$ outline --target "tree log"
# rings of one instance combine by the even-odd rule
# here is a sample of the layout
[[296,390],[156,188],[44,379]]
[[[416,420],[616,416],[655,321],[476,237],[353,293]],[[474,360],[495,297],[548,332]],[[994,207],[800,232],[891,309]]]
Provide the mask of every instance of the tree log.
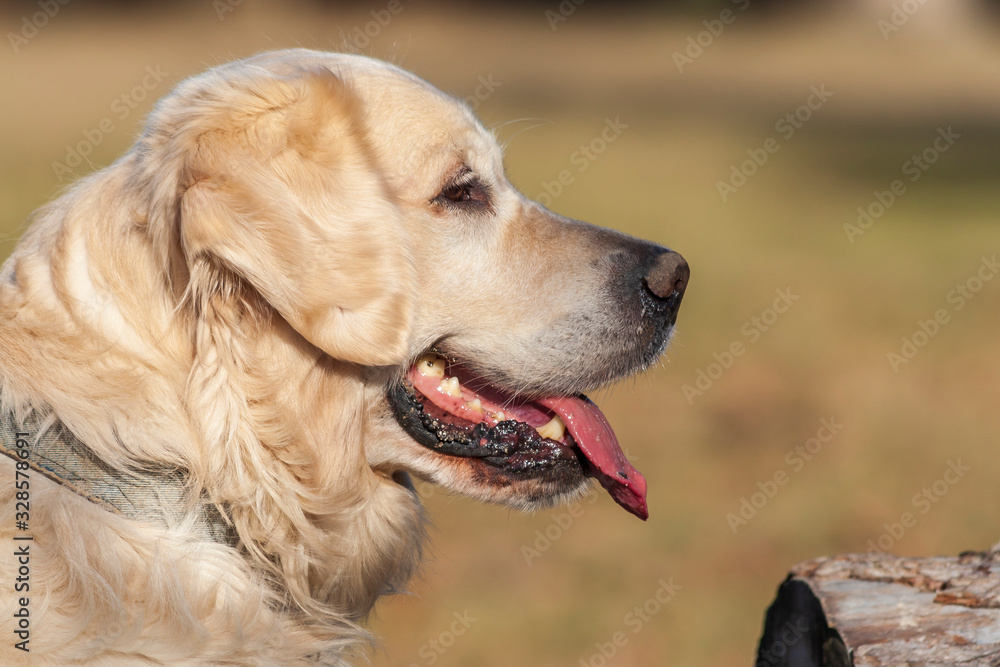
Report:
[[842,555],[810,561],[795,566],[778,590],[776,598],[768,610],[757,654],[757,667],[913,667],[1000,666],[1000,553],[995,546],[990,552],[964,552],[957,557],[907,558],[885,555]]

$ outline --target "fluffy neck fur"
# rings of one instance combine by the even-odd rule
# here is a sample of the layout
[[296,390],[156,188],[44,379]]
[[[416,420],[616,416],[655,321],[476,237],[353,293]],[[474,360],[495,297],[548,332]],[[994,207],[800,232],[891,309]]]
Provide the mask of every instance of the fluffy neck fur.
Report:
[[172,464],[188,471],[192,498],[207,497],[234,523],[243,555],[271,588],[280,610],[324,631],[331,643],[362,635],[356,624],[368,613],[379,595],[405,583],[418,559],[424,521],[415,496],[365,464],[365,395],[371,395],[358,367],[337,362],[305,341],[245,283],[207,256],[178,266],[178,226],[150,233],[149,217],[172,206],[133,179],[140,157],[133,153],[91,177],[42,210],[0,275],[0,372],[2,409],[47,411],[57,405],[59,418],[110,465],[124,469],[152,462]]

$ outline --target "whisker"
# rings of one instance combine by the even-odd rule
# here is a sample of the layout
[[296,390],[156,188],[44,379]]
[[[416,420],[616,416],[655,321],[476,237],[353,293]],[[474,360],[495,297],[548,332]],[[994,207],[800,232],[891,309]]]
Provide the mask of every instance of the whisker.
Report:
[[554,121],[537,118],[522,118],[504,122],[490,129],[496,137],[498,130],[510,124],[521,122],[534,121],[538,121],[533,124],[519,130],[502,142],[498,136],[497,138],[501,145],[501,150],[505,152],[508,147],[513,140],[522,133],[546,124],[554,124]]

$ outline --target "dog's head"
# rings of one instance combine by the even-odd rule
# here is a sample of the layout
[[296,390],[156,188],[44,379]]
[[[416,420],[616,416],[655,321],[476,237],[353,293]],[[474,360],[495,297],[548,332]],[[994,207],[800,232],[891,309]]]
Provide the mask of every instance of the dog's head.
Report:
[[648,367],[668,345],[689,274],[681,256],[657,245],[557,215],[521,195],[505,178],[501,148],[465,105],[394,66],[364,57],[288,50],[224,66],[184,84],[155,111],[143,147],[173,155],[176,168],[145,172],[161,192],[180,192],[180,215],[164,211],[163,219],[179,219],[180,250],[165,259],[177,284],[193,283],[208,270],[235,275],[307,342],[330,358],[356,365],[364,388],[364,457],[385,483],[408,485],[411,473],[473,497],[530,509],[580,492],[595,477],[623,507],[645,519],[645,480],[627,461],[604,417],[583,393]]

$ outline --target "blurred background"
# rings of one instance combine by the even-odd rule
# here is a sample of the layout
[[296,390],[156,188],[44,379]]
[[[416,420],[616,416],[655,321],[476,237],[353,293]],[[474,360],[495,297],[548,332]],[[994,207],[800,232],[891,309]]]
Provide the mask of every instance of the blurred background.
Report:
[[0,257],[9,254],[29,214],[75,178],[107,165],[130,145],[152,104],[182,79],[213,65],[268,49],[294,46],[355,51],[394,61],[471,104],[505,144],[509,177],[521,190],[561,213],[652,239],[682,252],[693,268],[675,340],[663,363],[649,373],[594,396],[649,484],[650,520],[643,525],[598,492],[579,504],[529,516],[481,505],[421,484],[434,525],[426,565],[408,595],[382,601],[371,625],[382,641],[370,656],[374,666],[752,665],[765,608],[790,565],[822,555],[880,550],[912,555],[956,554],[1000,541],[999,399],[1000,231],[1000,25],[989,3],[957,0],[731,1],[633,4],[554,0],[496,5],[402,0],[349,3],[239,1],[116,3],[46,0],[0,5],[5,43],[1,47]]

